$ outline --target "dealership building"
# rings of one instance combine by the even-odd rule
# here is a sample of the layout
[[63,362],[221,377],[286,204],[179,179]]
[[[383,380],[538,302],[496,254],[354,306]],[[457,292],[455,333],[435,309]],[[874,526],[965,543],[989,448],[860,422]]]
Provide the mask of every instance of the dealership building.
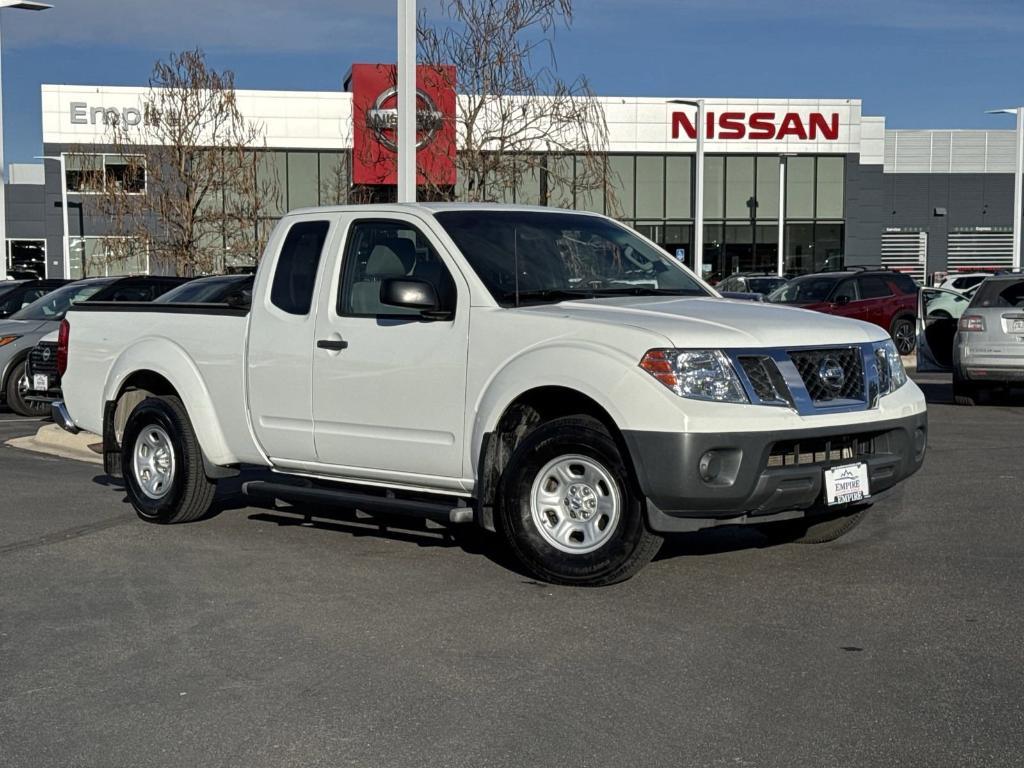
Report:
[[[1014,130],[888,130],[884,116],[864,115],[858,99],[706,99],[703,263],[706,275],[752,270],[775,271],[781,249],[786,272],[802,273],[845,265],[880,264],[911,272],[919,279],[950,270],[1008,268],[1012,262],[1013,186],[1016,163]],[[144,88],[44,84],[41,88],[43,160],[39,166],[12,166],[7,189],[8,268],[68,277],[152,269],[145,255],[132,264],[114,264],[103,257],[111,243],[104,220],[89,211],[90,178],[124,179],[124,159],[108,150],[108,123],[115,118],[127,125],[143,121]],[[593,209],[616,216],[691,264],[694,220],[695,109],[650,97],[599,97],[608,128],[606,176],[611,195],[555,190],[542,173],[492,197],[511,202]],[[358,91],[318,92],[238,91],[241,114],[264,128],[261,166],[275,172],[281,192],[268,211],[270,219],[292,208],[343,202],[355,182],[357,144],[365,133]],[[580,158],[554,153],[543,161],[569,170],[580,165]],[[133,194],[147,194],[147,179],[132,177]],[[462,191],[456,178],[451,194],[457,199]],[[340,190],[326,180],[346,178]],[[225,267],[234,266],[226,252]]]

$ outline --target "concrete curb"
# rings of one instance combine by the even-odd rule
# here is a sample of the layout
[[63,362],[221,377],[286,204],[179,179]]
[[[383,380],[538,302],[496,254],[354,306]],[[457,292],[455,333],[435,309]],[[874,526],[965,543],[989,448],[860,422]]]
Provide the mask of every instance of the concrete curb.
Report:
[[5,445],[20,449],[99,465],[103,464],[102,456],[88,446],[93,445],[100,446],[103,440],[95,434],[84,432],[73,435],[52,423],[41,427],[35,435],[11,439]]

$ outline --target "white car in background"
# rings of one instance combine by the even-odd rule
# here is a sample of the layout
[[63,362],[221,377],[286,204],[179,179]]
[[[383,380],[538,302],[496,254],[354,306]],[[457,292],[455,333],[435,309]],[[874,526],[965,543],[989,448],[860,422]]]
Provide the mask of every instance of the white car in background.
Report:
[[940,288],[958,291],[962,293],[977,286],[987,278],[993,276],[994,272],[970,272],[968,273],[955,273],[948,275],[938,287]]

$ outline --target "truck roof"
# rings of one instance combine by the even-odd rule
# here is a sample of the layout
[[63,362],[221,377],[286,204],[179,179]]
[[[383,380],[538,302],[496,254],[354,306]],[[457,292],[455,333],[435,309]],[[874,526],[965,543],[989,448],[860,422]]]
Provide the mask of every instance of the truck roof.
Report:
[[529,205],[498,203],[432,202],[361,204],[351,204],[309,207],[290,211],[287,216],[303,215],[320,212],[325,213],[348,212],[396,213],[416,211],[430,215],[443,211],[467,210],[490,211],[524,211],[548,213],[569,213],[579,215],[601,216],[601,214],[591,212],[535,205]]

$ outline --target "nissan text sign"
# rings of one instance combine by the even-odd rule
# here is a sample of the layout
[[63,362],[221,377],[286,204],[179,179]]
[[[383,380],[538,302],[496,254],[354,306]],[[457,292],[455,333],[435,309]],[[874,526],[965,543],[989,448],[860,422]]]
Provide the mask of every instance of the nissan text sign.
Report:
[[[708,112],[706,114],[705,138],[711,140],[779,140],[838,141],[840,131],[839,113],[812,112],[808,113],[791,112],[779,113],[767,111],[747,113],[738,111]],[[696,139],[696,129],[693,118],[684,112],[676,111],[671,114],[671,139],[678,139],[685,135],[689,139]]]
[[[374,64],[354,64],[346,82],[353,99],[353,184],[396,185],[397,103],[396,71],[394,65]],[[456,181],[455,160],[455,68],[417,66],[416,111],[417,184],[453,185]]]

